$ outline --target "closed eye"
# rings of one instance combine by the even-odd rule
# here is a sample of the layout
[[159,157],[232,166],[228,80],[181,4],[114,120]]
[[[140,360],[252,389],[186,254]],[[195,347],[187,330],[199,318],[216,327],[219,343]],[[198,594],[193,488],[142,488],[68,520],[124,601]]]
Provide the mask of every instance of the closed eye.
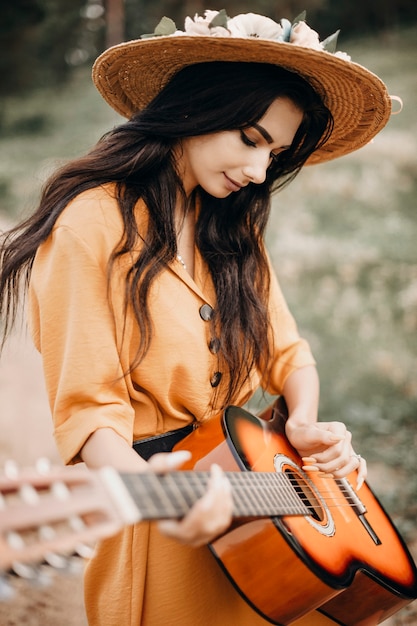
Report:
[[251,140],[250,140],[248,136],[241,130],[240,132],[241,138],[244,144],[251,147],[256,147],[257,143]]
[[[250,147],[256,148],[257,147],[257,143],[249,138],[243,130],[240,131],[241,139],[244,144]],[[283,152],[289,149],[290,146],[284,146],[276,152],[271,152],[270,155],[270,160],[276,162],[282,153]]]

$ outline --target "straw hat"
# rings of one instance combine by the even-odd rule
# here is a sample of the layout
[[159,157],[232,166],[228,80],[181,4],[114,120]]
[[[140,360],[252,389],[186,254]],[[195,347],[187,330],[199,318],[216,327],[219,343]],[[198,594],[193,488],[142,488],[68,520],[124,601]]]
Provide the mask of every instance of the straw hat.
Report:
[[204,17],[186,18],[185,31],[178,31],[171,20],[163,18],[153,35],[113,46],[99,56],[93,67],[93,81],[104,99],[120,114],[128,118],[145,107],[169,81],[174,74],[186,66],[202,62],[229,61],[269,63],[281,66],[302,76],[316,89],[333,115],[334,129],[329,140],[309,158],[308,164],[324,162],[354,151],[368,143],[387,124],[391,111],[391,101],[386,88],[380,78],[362,66],[351,61],[349,56],[343,53],[329,51],[337,38],[337,33],[320,43],[318,34],[299,18],[292,24],[283,18],[280,24],[260,15],[246,14],[229,19],[224,11],[206,11]]

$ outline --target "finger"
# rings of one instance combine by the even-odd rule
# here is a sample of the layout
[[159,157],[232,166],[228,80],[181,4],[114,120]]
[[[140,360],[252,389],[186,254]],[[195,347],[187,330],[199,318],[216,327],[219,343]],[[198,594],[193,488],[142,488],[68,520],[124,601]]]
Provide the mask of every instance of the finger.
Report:
[[[356,489],[359,490],[362,486],[367,476],[367,464],[365,459],[358,454],[351,452],[346,462],[341,462],[334,468],[332,468],[332,464],[318,464],[310,465],[308,463],[302,467],[306,471],[320,471],[326,474],[327,476],[339,479],[344,477],[356,470],[358,471]],[[311,461],[311,459],[307,459],[304,461]]]
[[344,467],[337,468],[333,473],[336,478],[340,478],[345,476],[356,470],[358,471],[357,478],[356,489],[359,490],[363,484],[366,478],[367,474],[367,464],[365,459],[360,455],[353,452],[350,455],[350,456],[348,461]]
[[337,422],[317,422],[316,427],[321,433],[322,438],[321,439],[322,443],[331,445],[338,442],[345,441],[350,434],[345,425],[341,422]]
[[196,547],[206,544],[225,531],[231,522],[233,504],[231,496],[231,485],[219,466],[214,465],[211,469],[211,473],[207,491],[203,497],[196,502],[184,518],[180,521],[170,520],[159,522],[159,529],[166,535],[181,542]]
[[180,467],[192,457],[191,452],[184,450],[168,453],[158,453],[154,455],[149,459],[148,464],[150,468],[153,471],[157,473],[164,473],[173,470],[177,469]]
[[358,490],[361,488],[365,481],[367,476],[367,465],[366,461],[362,456],[357,454],[353,454],[353,456],[358,464],[357,471],[358,472],[357,476],[357,480],[356,489]]
[[325,450],[346,440],[346,429],[343,424],[331,423],[317,423],[307,427],[299,429],[293,433],[293,437],[291,443],[301,452],[308,452],[308,456],[316,458],[316,454]]
[[196,504],[193,511],[196,521],[201,523],[202,531],[206,538],[206,542],[223,532],[230,525],[233,511],[233,501],[231,495],[231,486],[229,481],[221,468],[217,464],[213,464],[210,469],[210,478],[208,484],[207,492]]
[[327,473],[331,473],[345,467],[350,463],[352,454],[351,441],[351,433],[346,430],[344,440],[334,444],[307,457],[303,456],[303,469],[313,470],[319,470]]
[[216,503],[216,499],[225,498],[225,502],[224,503],[228,505],[227,508],[231,515],[232,511],[231,488],[230,483],[220,466],[216,464],[213,464],[210,469],[210,477],[208,485],[208,490],[205,496],[201,500],[201,507],[206,510],[210,510]]

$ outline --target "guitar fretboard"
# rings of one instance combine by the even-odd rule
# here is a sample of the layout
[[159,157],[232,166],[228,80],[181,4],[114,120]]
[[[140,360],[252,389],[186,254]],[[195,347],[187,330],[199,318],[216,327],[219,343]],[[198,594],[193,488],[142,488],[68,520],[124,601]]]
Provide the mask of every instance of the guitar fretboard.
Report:
[[[135,474],[121,474],[123,481],[140,512],[141,519],[148,520],[167,518],[179,518],[185,515],[191,507],[206,491],[210,475],[206,472],[183,471],[171,473],[164,475],[156,475],[151,473]],[[288,515],[307,515],[309,511],[286,476],[282,474],[255,472],[225,472],[232,486],[233,506],[233,517],[266,517]]]

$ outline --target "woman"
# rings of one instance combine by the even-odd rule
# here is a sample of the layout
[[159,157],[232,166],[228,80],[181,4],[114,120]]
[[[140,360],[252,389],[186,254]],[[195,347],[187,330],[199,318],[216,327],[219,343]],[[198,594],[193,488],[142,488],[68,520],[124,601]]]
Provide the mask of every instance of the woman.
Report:
[[[129,120],[106,135],[88,155],[64,166],[47,182],[35,215],[4,237],[2,253],[1,305],[7,315],[6,336],[15,317],[20,277],[29,285],[29,322],[35,344],[42,355],[58,447],[65,463],[85,462],[91,468],[111,465],[124,472],[168,471],[182,466],[187,453],[158,454],[161,434],[174,432],[175,437],[185,434],[184,427],[211,419],[229,404],[243,405],[260,385],[272,394],[283,394],[288,406],[287,437],[302,457],[318,469],[340,478],[358,468],[358,488],[366,476],[366,462],[353,452],[350,433],[340,422],[318,423],[318,377],[308,344],[300,337],[269,264],[263,242],[272,192],[290,181],[304,164],[332,159],[366,144],[386,123],[390,109],[385,87],[376,76],[345,58],[325,51],[316,34],[304,24],[277,23],[251,14],[230,20],[223,12],[206,12],[205,17],[186,21],[186,33],[164,31],[165,36],[129,42],[106,51],[96,62],[93,79],[105,99]],[[85,582],[87,615],[91,626],[264,624],[268,623],[242,600],[213,559],[206,545],[229,526],[231,519],[231,488],[219,466],[213,465],[208,490],[183,519],[136,525],[101,543],[87,568]],[[139,443],[147,440],[147,453]]]

